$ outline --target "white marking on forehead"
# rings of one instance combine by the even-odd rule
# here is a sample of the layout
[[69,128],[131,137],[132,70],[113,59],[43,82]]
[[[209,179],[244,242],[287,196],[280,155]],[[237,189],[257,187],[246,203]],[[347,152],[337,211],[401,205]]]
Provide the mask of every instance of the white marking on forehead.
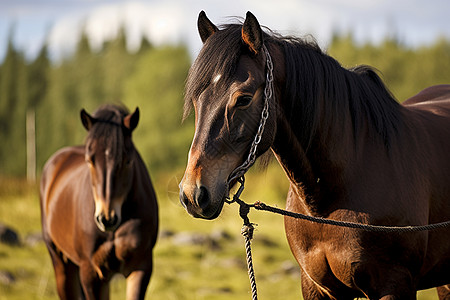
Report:
[[221,74],[217,74],[213,79],[213,83],[217,83],[219,81],[222,76]]

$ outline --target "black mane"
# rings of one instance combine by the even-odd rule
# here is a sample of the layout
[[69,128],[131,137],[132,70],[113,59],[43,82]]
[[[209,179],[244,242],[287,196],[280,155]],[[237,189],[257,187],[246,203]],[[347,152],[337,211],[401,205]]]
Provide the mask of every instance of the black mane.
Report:
[[397,131],[399,116],[399,104],[394,98],[374,69],[366,65],[358,66],[348,70],[344,68],[333,58],[329,56],[320,49],[315,42],[307,42],[301,39],[289,37],[289,38],[272,37],[269,41],[275,42],[284,49],[286,70],[286,84],[283,95],[283,101],[290,103],[290,109],[286,110],[291,115],[287,115],[293,122],[300,121],[304,132],[305,136],[301,137],[304,145],[309,145],[319,125],[319,114],[322,113],[329,118],[321,121],[329,124],[320,124],[325,127],[330,126],[337,126],[342,129],[342,112],[349,111],[352,119],[355,137],[362,124],[363,119],[367,120],[388,146],[391,140],[391,135]]
[[[381,136],[385,143],[389,145],[392,136],[397,130],[399,115],[399,104],[394,98],[374,69],[368,66],[359,66],[352,69],[345,69],[334,59],[322,51],[316,42],[293,37],[284,37],[267,30],[264,33],[264,42],[269,45],[274,43],[283,50],[286,69],[286,84],[282,91],[282,105],[288,118],[302,129],[303,136],[299,137],[304,145],[309,145],[319,126],[319,114],[323,113],[328,117],[326,126],[343,126],[342,111],[349,111],[351,115],[355,137],[363,121],[367,119],[372,128]],[[203,90],[208,86],[216,74],[220,73],[226,85],[231,84],[230,80],[231,76],[235,72],[239,59],[244,50],[241,40],[241,32],[242,24],[228,24],[208,38],[197,58],[190,69],[186,84],[184,117],[188,115],[192,105],[192,99],[198,98]]]

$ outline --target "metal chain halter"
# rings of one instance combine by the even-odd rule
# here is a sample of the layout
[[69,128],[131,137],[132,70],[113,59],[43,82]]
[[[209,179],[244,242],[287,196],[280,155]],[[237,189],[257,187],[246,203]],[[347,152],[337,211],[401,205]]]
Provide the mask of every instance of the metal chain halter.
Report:
[[244,175],[247,171],[254,163],[256,159],[256,153],[258,145],[261,141],[265,126],[267,120],[269,115],[269,100],[273,97],[274,93],[273,88],[273,65],[271,57],[265,45],[264,44],[262,50],[265,55],[266,59],[266,80],[264,92],[264,104],[258,129],[249,151],[248,157],[244,163],[235,169],[230,175],[228,181],[228,187],[230,183],[236,179],[243,185],[244,180]]

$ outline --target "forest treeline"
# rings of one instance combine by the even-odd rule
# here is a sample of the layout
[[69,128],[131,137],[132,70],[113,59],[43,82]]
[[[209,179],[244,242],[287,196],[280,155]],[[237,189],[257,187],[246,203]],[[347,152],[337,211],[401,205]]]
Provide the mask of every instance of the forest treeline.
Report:
[[[30,61],[26,60],[22,51],[16,48],[10,36],[5,57],[0,66],[0,177],[10,176],[23,177],[27,174],[27,120],[36,125],[28,128],[35,128],[37,174],[52,153],[63,146],[83,143],[86,133],[79,119],[79,112],[83,107],[91,113],[102,103],[123,103],[132,111],[138,106],[141,112],[141,120],[133,136],[134,141],[152,173],[167,172],[181,167],[185,164],[189,147],[193,134],[193,117],[181,125],[184,85],[192,59],[185,44],[154,47],[145,37],[138,51],[131,53],[127,51],[125,30],[121,30],[115,39],[105,42],[101,49],[95,51],[90,47],[87,35],[82,34],[73,53],[60,62],[54,62],[49,59],[47,46],[43,45],[37,57]],[[431,45],[415,48],[408,47],[392,38],[387,38],[380,44],[358,44],[350,34],[336,34],[330,43],[327,52],[334,57],[346,68],[361,64],[371,65],[380,71],[387,85],[400,102],[430,85],[450,83],[450,41],[441,38]]]

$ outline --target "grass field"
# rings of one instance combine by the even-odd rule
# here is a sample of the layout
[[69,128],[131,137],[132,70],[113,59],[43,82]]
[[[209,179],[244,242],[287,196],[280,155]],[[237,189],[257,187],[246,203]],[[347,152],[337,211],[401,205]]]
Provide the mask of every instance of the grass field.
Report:
[[[154,180],[160,207],[160,237],[154,251],[155,267],[146,299],[163,299],[168,300],[183,299],[198,300],[205,299],[220,300],[234,298],[232,300],[251,299],[246,267],[243,240],[240,234],[242,222],[238,215],[238,205],[226,206],[222,214],[217,220],[209,221],[194,219],[187,214],[178,202],[178,183],[182,173],[162,176]],[[31,244],[27,241],[41,232],[38,190],[38,185],[30,185],[20,180],[0,179],[0,222],[6,224],[19,232],[22,243],[20,246],[8,246],[0,243],[0,272],[11,274],[14,278],[14,282],[7,284],[0,282],[0,300],[31,299],[57,299],[53,270],[49,256],[43,242]],[[249,216],[251,221],[258,224],[252,245],[258,290],[259,299],[301,299],[299,271],[295,261],[291,254],[285,237],[282,217],[262,212],[252,211]],[[283,207],[288,183],[278,166],[272,164],[266,172],[252,171],[247,178],[246,190],[241,198],[249,202],[260,200],[266,203]],[[115,276],[111,285],[111,299],[125,299],[125,279]],[[418,292],[418,299],[423,300],[437,299],[436,292],[432,290]]]

